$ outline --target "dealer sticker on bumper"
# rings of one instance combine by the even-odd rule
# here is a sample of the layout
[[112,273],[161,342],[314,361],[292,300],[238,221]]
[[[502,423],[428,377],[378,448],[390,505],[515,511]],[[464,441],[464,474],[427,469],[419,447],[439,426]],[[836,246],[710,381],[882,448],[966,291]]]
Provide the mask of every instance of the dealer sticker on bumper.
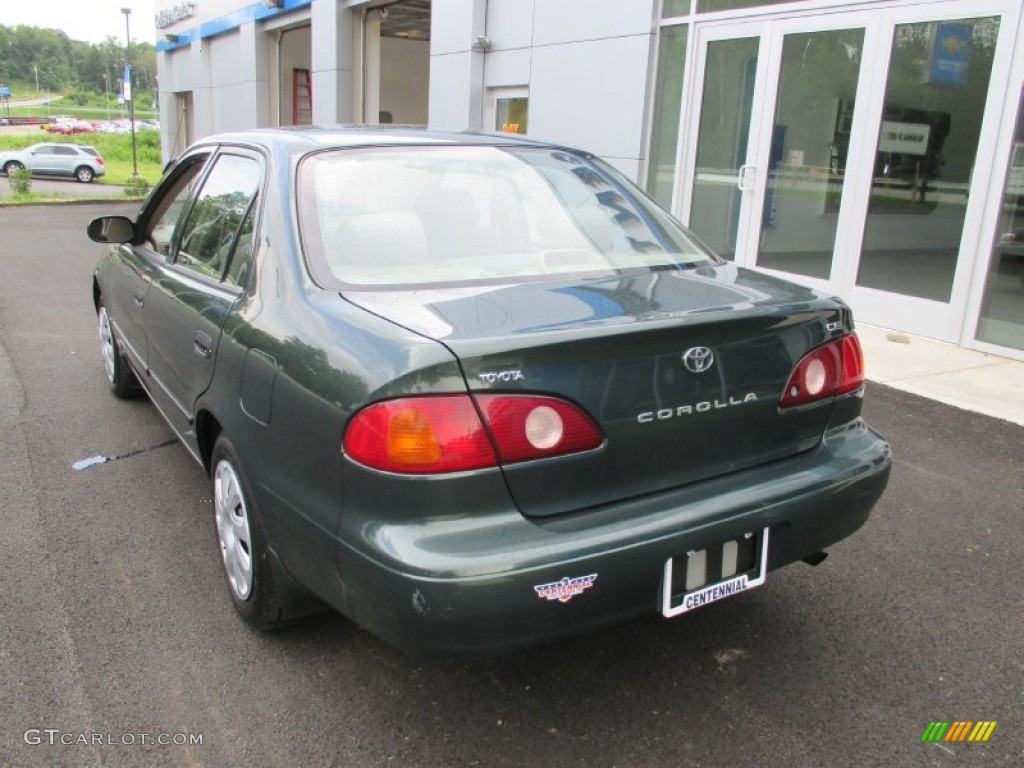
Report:
[[725,542],[721,545],[687,553],[682,557],[669,558],[665,563],[662,591],[662,615],[670,618],[754,588],[764,583],[766,579],[769,529],[765,528],[760,534],[749,533],[740,538]]
[[582,594],[585,590],[590,588],[597,579],[597,573],[578,577],[563,577],[560,581],[546,584],[535,585],[534,590],[540,598],[550,601],[558,601],[564,604],[574,597]]

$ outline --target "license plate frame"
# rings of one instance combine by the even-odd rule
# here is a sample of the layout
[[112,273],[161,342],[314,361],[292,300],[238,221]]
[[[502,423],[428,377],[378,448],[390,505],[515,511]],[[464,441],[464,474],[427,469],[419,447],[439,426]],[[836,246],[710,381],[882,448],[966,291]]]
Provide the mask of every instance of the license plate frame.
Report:
[[760,533],[746,534],[744,538],[756,537],[754,552],[756,561],[753,567],[724,579],[709,581],[693,589],[673,594],[674,571],[680,561],[685,565],[690,558],[701,555],[714,547],[723,550],[735,540],[727,540],[681,557],[670,557],[665,562],[663,572],[661,613],[666,618],[672,618],[718,601],[728,598],[764,584],[767,575],[769,528],[765,527]]

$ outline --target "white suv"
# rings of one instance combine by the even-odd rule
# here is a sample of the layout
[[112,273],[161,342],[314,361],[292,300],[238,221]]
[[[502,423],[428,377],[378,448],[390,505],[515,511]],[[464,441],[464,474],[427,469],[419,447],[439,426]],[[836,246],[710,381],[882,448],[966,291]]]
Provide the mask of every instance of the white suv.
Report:
[[103,176],[106,172],[103,159],[97,150],[91,146],[68,143],[39,143],[18,151],[0,153],[0,167],[5,175],[9,175],[11,171],[28,167],[34,174],[71,176],[84,183],[91,182],[95,176]]

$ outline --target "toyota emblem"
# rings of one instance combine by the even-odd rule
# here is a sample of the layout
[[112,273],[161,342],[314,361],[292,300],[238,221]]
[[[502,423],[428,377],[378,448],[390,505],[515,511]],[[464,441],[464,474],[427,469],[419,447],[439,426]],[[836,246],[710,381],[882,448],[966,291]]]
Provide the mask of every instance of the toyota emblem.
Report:
[[710,369],[714,362],[714,355],[711,349],[707,347],[700,346],[691,348],[685,351],[682,356],[682,360],[685,367],[690,371],[694,373],[702,373]]

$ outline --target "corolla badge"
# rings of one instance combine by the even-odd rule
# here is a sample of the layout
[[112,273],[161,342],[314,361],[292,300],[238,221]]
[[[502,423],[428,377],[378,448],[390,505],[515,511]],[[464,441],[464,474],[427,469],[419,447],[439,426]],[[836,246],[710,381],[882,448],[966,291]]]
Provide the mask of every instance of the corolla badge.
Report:
[[685,367],[690,371],[694,373],[701,373],[710,369],[714,362],[714,355],[711,349],[707,347],[700,346],[690,348],[683,353],[682,360]]

